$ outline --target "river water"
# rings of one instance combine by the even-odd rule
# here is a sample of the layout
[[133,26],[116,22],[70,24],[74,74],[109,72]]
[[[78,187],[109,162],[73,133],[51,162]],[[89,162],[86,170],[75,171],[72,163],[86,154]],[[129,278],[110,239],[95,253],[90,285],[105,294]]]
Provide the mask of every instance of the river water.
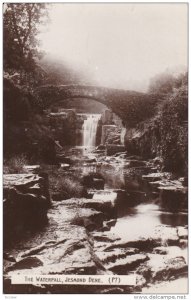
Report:
[[[83,162],[83,159],[73,167],[73,172],[77,171],[84,176],[92,173],[101,175],[105,179],[104,190],[123,189],[129,194],[127,201],[122,206],[118,208],[117,215],[117,220],[114,226],[111,227],[110,232],[120,237],[122,241],[127,241],[145,239],[155,236],[155,232],[156,228],[163,226],[168,228],[177,230],[177,228],[187,228],[188,220],[188,214],[186,209],[175,211],[169,207],[162,207],[159,199],[160,193],[143,179],[142,175],[152,171],[139,168],[132,170],[126,163],[124,158],[100,156],[92,152],[93,148],[86,149],[85,154],[81,147],[77,147],[76,150],[72,148],[72,155],[75,156],[75,150],[78,157],[87,157],[91,160],[95,158],[96,162]],[[172,293],[174,288],[178,293],[178,289],[174,286],[181,284],[182,288],[179,291],[187,292],[187,278],[179,278],[174,281],[168,281],[161,284],[158,283],[143,289],[143,293],[155,293],[161,289],[163,291]],[[176,257],[183,257],[186,263],[188,262],[188,248],[168,244],[169,235],[163,235],[161,246],[168,248],[168,255],[169,259]],[[153,264],[156,268],[160,266],[162,257],[160,255],[153,259]],[[129,205],[128,198],[133,199],[134,203]],[[70,154],[70,149],[68,153]]]
[[[125,189],[130,195],[130,196],[136,200],[138,204],[130,208],[128,202],[126,207],[123,206],[122,211],[119,207],[118,216],[118,220],[115,227],[111,230],[118,233],[123,239],[123,237],[140,235],[141,232],[148,236],[151,229],[160,224],[174,227],[179,226],[186,226],[188,223],[188,213],[184,210],[176,212],[171,211],[170,208],[166,210],[159,205],[156,200],[159,195],[157,189],[153,189],[142,177],[142,174],[145,174],[145,170],[140,168],[138,170],[134,169],[131,173],[131,169],[125,164],[125,160],[121,158],[118,160],[111,157],[101,157],[99,160],[99,156],[93,153],[94,148],[92,147],[86,148],[85,153],[83,147],[72,148],[72,156],[80,157],[82,161],[78,161],[73,168],[73,172],[78,172],[84,176],[91,173],[98,174],[103,177],[105,182],[104,187],[105,190],[120,189]],[[88,157],[90,160],[95,158],[98,162],[83,162],[82,157]],[[133,229],[127,233],[124,229],[128,225]],[[66,149],[70,157],[71,149]]]
[[[91,174],[95,175],[104,180],[103,191],[121,190],[126,192],[126,200],[118,207],[115,221],[108,232],[119,237],[122,242],[137,241],[155,237],[156,229],[160,228],[167,229],[162,236],[162,241],[161,246],[167,250],[167,257],[170,259],[182,258],[187,263],[188,257],[187,246],[182,246],[168,242],[171,238],[171,231],[173,231],[173,236],[181,227],[181,230],[187,228],[188,220],[188,214],[186,209],[174,211],[169,207],[165,207],[161,206],[159,191],[148,183],[141,175],[153,172],[148,168],[143,167],[135,168],[130,168],[126,159],[122,156],[107,156],[103,153],[95,152],[95,138],[97,126],[100,116],[98,115],[95,117],[90,115],[84,123],[84,147],[68,147],[64,149],[65,155],[73,160],[73,164],[69,166],[68,173],[82,178]],[[24,236],[22,240],[12,245],[12,249],[6,249],[12,254],[17,254],[29,244],[37,245],[44,242],[43,240],[51,230],[51,224],[49,221],[44,227],[34,232]],[[160,290],[172,293],[175,286],[181,284],[182,288],[180,292],[182,291],[186,293],[187,289],[187,279],[185,276],[182,278],[173,278],[177,280],[171,281],[167,280],[165,281],[149,285],[141,291],[145,293],[155,293]],[[152,267],[158,269],[164,260],[164,256],[157,254],[144,252],[144,255],[149,255],[150,260],[152,260]],[[60,218],[60,213],[58,209],[58,218]],[[102,196],[104,200],[105,195],[103,192]]]

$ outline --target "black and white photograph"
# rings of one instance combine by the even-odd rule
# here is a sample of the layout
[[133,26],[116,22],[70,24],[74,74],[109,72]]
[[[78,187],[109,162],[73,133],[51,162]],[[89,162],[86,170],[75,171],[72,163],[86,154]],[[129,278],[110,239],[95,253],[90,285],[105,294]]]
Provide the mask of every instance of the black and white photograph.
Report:
[[[21,2],[6,1],[2,4],[3,110],[3,197],[2,201],[3,295],[44,294],[102,294],[151,295],[166,294],[183,296],[189,294],[188,281],[188,41],[188,2],[102,2]],[[143,299],[135,295],[133,299]]]

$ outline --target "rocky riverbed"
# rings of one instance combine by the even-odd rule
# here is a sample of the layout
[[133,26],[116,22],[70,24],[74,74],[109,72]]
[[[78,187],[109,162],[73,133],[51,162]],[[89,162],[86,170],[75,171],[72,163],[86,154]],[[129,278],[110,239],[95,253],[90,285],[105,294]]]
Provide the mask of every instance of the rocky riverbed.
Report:
[[[173,283],[180,280],[185,293],[187,292],[187,276],[188,268],[187,257],[188,228],[187,213],[187,187],[185,178],[178,178],[169,173],[159,173],[158,161],[145,161],[136,156],[129,157],[125,151],[109,156],[105,155],[104,149],[98,148],[93,154],[87,153],[79,154],[81,150],[74,148],[60,157],[60,164],[65,164],[67,159],[67,167],[64,172],[73,173],[79,172],[81,181],[86,189],[86,197],[80,198],[76,197],[58,201],[51,201],[51,205],[45,208],[47,218],[45,222],[36,228],[29,227],[22,231],[22,235],[14,236],[14,242],[4,243],[4,292],[9,293],[18,293],[22,290],[26,293],[60,293],[64,292],[73,293],[139,293],[155,291],[156,287],[162,285],[164,290],[173,293]],[[16,274],[31,275],[69,274],[90,275],[118,274],[122,275],[134,273],[137,277],[136,286],[91,286],[43,285],[38,286],[30,285],[11,285],[11,276]],[[18,197],[14,199],[16,207],[18,203],[19,195],[22,189],[22,199],[36,196],[37,204],[46,195],[48,203],[48,184],[42,185],[43,179],[40,175],[29,173],[25,175],[25,184],[19,188],[19,176],[5,178],[4,185],[5,204],[14,202],[10,191],[14,191]],[[11,209],[6,207],[6,214],[4,221],[8,219]],[[64,167],[60,166],[63,172]],[[35,220],[35,210],[33,215]]]

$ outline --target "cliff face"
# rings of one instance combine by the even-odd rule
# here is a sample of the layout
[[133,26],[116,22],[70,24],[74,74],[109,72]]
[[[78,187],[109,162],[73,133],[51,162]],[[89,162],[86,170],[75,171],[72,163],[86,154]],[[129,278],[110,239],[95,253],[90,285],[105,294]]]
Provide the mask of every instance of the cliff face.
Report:
[[160,155],[160,149],[159,142],[160,138],[158,132],[158,128],[150,122],[151,123],[145,122],[145,124],[141,124],[134,128],[127,129],[125,137],[125,144],[127,151],[131,154],[139,155],[145,158],[153,158],[159,155]]
[[185,175],[187,174],[188,152],[187,154],[188,140],[188,97],[187,86],[184,85],[166,98],[166,100],[159,106],[158,111],[155,117],[140,123],[134,128],[127,128],[125,139],[125,144],[127,151],[131,154],[135,154],[140,155],[145,158],[154,158],[158,156],[162,158],[163,162],[163,170],[169,171]]

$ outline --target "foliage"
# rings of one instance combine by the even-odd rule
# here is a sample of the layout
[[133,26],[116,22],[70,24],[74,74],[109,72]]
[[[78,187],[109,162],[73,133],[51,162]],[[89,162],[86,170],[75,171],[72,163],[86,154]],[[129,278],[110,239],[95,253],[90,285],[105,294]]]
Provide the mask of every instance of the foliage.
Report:
[[75,175],[70,174],[66,174],[65,170],[58,169],[57,167],[51,166],[46,166],[48,165],[44,166],[45,171],[49,173],[49,178],[50,192],[53,193],[58,193],[67,195],[67,198],[76,197],[82,197],[84,194],[84,188],[81,183],[80,178],[75,176]]
[[37,36],[39,32],[39,25],[47,20],[47,11],[45,3],[4,3],[3,29],[4,63],[4,68],[23,69],[29,71],[34,67],[35,63],[34,58],[39,55],[38,47],[39,43]]
[[166,73],[168,72],[160,74],[159,74],[155,76],[150,80],[149,91],[151,93],[170,94],[176,89],[177,89],[183,85],[181,84],[185,84],[187,79],[187,73],[182,73],[177,76],[175,76],[170,73]]
[[182,86],[179,90],[174,93],[169,99],[167,99],[162,108],[160,118],[161,145],[162,155],[164,159],[164,163],[167,170],[178,172],[187,172],[188,152],[187,153],[188,143],[188,91],[186,86]]
[[25,173],[24,168],[23,170],[24,165],[26,165],[28,164],[28,160],[25,155],[22,154],[18,156],[13,156],[13,157],[9,159],[5,159],[4,161],[4,165],[3,170],[4,174],[12,174],[21,173]]
[[[172,90],[165,95],[163,99],[158,105],[158,109],[152,117],[138,123],[134,128],[127,130],[126,139],[126,147],[129,153],[140,155],[146,158],[153,158],[157,156],[163,160],[163,164],[164,170],[175,172],[179,174],[187,176],[188,158],[188,82],[187,73],[178,76],[176,82]],[[160,89],[160,92],[165,90]]]

